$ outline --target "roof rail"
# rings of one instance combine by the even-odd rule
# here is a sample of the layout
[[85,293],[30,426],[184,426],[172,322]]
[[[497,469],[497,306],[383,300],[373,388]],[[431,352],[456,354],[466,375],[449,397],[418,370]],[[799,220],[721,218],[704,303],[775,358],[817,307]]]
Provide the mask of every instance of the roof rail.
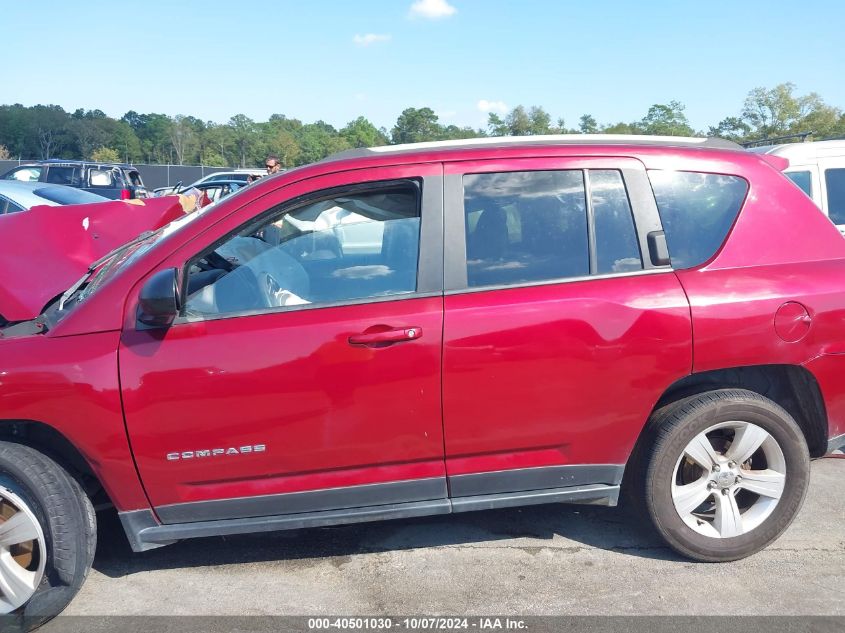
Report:
[[623,145],[645,145],[687,147],[698,147],[740,150],[741,146],[729,140],[713,137],[691,137],[639,135],[589,134],[566,134],[561,135],[510,136],[498,137],[487,137],[391,145],[347,150],[328,156],[322,162],[381,155],[389,155],[429,150],[446,149],[462,150],[483,147],[510,147],[516,145],[600,145],[604,144]]
[[804,132],[774,137],[770,137],[752,141],[747,141],[741,144],[743,147],[748,148],[782,143],[791,139],[800,139],[800,142],[807,142],[806,139],[814,134],[811,130],[806,132]]

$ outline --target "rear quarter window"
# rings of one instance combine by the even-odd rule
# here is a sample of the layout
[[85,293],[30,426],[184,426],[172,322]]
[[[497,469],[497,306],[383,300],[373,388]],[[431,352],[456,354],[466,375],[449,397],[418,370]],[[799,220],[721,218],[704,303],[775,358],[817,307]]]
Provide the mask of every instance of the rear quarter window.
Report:
[[661,170],[650,170],[649,175],[665,234],[672,266],[676,269],[692,268],[709,260],[722,245],[742,206],[748,190],[748,184],[742,177],[704,173]]

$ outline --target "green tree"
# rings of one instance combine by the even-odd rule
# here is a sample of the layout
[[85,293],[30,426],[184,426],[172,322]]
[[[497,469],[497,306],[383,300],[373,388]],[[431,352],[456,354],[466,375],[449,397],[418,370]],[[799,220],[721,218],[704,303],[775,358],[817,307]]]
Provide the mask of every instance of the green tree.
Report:
[[116,150],[108,147],[99,147],[91,153],[90,158],[92,161],[104,163],[116,163],[121,161],[120,153]]
[[723,138],[737,142],[742,142],[748,139],[751,131],[751,127],[739,117],[730,116],[725,118],[716,125],[708,128],[707,132],[707,136]]
[[359,116],[358,118],[348,123],[345,127],[340,130],[340,134],[347,142],[352,147],[372,147],[386,145],[388,140],[385,134],[363,116]]
[[488,123],[487,125],[489,134],[496,137],[509,135],[509,129],[507,124],[497,113],[490,112],[488,115]]
[[695,132],[690,126],[684,111],[686,106],[674,100],[666,104],[655,104],[650,107],[647,114],[641,121],[639,126],[643,133],[653,135],[688,136],[693,136]]
[[600,130],[603,134],[626,134],[630,135],[635,134],[641,134],[642,132],[636,123],[628,123],[621,122],[605,126]]
[[337,132],[334,127],[322,121],[318,121],[312,124],[307,124],[302,127],[299,138],[300,153],[296,160],[296,164],[300,165],[312,163],[321,160],[327,156],[351,148],[349,142]]
[[529,130],[528,134],[533,135],[546,135],[552,133],[551,117],[542,107],[536,106],[532,106],[528,112],[529,126]]
[[228,125],[232,132],[232,136],[237,154],[237,159],[239,167],[246,167],[251,154],[257,142],[257,128],[255,122],[250,118],[243,114],[238,114],[230,118]]
[[508,129],[508,134],[515,136],[523,136],[531,134],[532,121],[528,113],[522,105],[518,105],[504,118]]
[[596,119],[591,114],[583,114],[579,120],[579,131],[583,134],[594,134],[598,133],[599,129]]
[[438,122],[439,118],[431,108],[425,107],[417,109],[412,107],[404,110],[400,115],[391,131],[391,141],[395,144],[420,142],[437,140],[442,133],[442,129]]

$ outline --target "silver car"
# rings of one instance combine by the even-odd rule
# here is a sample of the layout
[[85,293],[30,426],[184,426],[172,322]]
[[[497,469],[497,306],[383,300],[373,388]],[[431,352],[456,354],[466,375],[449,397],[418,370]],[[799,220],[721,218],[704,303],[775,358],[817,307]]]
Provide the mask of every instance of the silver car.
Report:
[[96,203],[106,201],[109,199],[96,194],[76,188],[59,185],[37,182],[23,182],[11,180],[0,180],[0,215],[23,211],[38,205],[58,206],[63,205]]

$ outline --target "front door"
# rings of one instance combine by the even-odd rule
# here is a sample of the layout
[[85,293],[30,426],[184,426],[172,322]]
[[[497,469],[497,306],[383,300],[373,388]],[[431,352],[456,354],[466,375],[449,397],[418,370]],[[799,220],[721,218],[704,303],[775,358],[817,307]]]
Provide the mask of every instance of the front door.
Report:
[[183,255],[184,307],[182,316],[166,331],[125,331],[120,351],[120,374],[127,427],[142,481],[161,521],[174,523],[380,506],[445,498],[440,381],[442,333],[442,215],[441,166],[369,170],[362,184],[362,175],[327,176],[294,186],[272,204],[252,202],[237,229],[206,238]]

